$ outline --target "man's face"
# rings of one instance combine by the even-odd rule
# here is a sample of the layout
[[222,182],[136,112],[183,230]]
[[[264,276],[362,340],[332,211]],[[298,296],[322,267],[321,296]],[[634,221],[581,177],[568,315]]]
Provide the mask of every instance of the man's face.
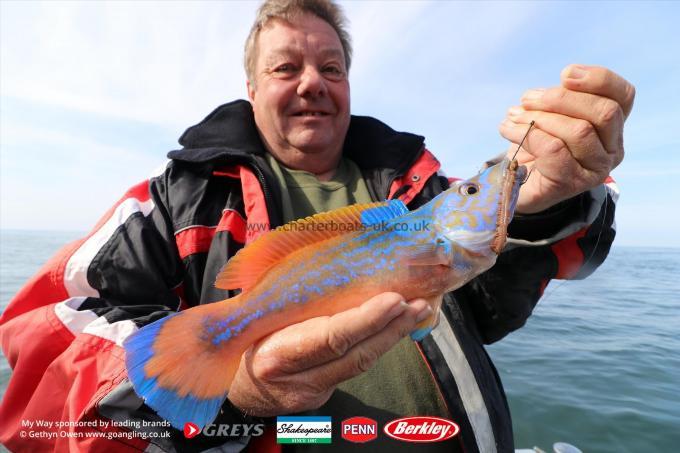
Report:
[[260,32],[257,44],[257,55],[255,67],[255,85],[248,83],[249,96],[254,110],[256,124],[268,146],[278,156],[299,152],[306,154],[328,153],[333,154],[341,150],[349,124],[349,87],[343,49],[337,33],[329,24],[313,15],[303,14],[292,23],[274,19]]

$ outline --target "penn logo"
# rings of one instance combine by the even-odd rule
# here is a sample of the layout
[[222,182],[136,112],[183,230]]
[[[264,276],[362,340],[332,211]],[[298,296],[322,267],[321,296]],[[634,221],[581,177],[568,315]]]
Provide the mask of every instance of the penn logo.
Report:
[[408,417],[394,420],[385,425],[384,430],[385,434],[397,440],[409,442],[418,442],[422,443],[431,442],[440,442],[451,438],[457,435],[460,429],[457,424],[450,420],[438,417],[424,416],[417,416],[415,417]]
[[349,442],[360,443],[365,443],[377,439],[377,423],[375,420],[365,417],[357,416],[344,420],[341,425],[341,437]]
[[189,422],[188,422],[184,424],[183,432],[185,437],[189,439],[194,437],[200,433],[201,431],[198,427],[198,426],[193,423]]

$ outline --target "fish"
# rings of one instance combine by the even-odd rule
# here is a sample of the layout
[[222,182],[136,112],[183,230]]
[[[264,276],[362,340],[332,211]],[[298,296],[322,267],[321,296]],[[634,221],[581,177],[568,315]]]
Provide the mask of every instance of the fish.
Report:
[[228,396],[230,386],[244,352],[259,340],[290,325],[315,317],[329,316],[357,306],[374,296],[387,291],[397,292],[407,299],[425,298],[434,311],[410,333],[413,340],[420,341],[437,325],[443,294],[458,288],[494,265],[507,240],[507,229],[515,210],[520,186],[527,169],[508,157],[469,179],[454,181],[449,188],[412,212],[399,199],[349,206],[288,223],[255,239],[232,257],[217,276],[215,286],[222,289],[242,289],[235,297],[174,313],[144,327],[129,336],[124,343],[127,373],[136,393],[163,418],[180,431],[188,421],[201,428],[214,420]]

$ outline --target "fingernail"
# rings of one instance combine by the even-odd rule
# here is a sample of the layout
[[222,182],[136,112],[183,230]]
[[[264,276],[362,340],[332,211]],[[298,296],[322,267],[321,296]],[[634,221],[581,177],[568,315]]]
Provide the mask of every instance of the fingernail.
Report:
[[523,101],[537,101],[541,99],[545,91],[545,89],[532,89],[525,92],[521,99]]
[[508,127],[511,127],[515,125],[515,123],[509,119],[507,118],[506,118],[502,120],[501,125]]
[[398,304],[391,308],[387,314],[387,317],[391,319],[396,317],[405,311],[406,308],[408,308],[408,303],[407,305],[406,301],[402,300]]
[[508,109],[508,116],[514,118],[516,118],[523,114],[525,110],[522,108],[518,106],[513,106]]
[[424,320],[429,317],[432,313],[432,309],[428,304],[424,309],[419,312],[416,318],[416,322],[420,322]]
[[572,79],[579,79],[584,78],[587,73],[587,70],[582,66],[574,65],[570,66],[570,67],[566,77]]

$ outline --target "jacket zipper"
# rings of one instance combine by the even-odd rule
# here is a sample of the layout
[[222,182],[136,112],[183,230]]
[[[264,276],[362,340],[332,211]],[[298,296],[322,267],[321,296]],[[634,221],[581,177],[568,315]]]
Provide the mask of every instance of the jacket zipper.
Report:
[[[254,171],[261,186],[269,217],[270,229],[272,230],[282,224],[279,205],[277,203],[267,182],[264,172],[257,163],[255,159],[251,159],[249,163],[251,167]],[[272,219],[274,213],[277,218]]]

